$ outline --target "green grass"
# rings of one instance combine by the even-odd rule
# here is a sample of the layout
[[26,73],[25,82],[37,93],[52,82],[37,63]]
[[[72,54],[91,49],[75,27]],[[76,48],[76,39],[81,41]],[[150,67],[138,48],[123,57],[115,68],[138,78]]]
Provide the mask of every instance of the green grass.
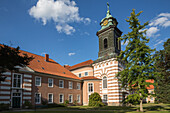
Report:
[[[123,111],[26,111],[22,112],[1,112],[4,113],[139,113],[141,112],[133,111],[129,112]],[[169,111],[146,111],[148,112],[143,112],[146,113],[169,113]]]
[[[139,105],[136,106],[129,107],[115,106],[111,106],[97,107],[81,106],[77,106],[61,107],[52,108],[44,109],[46,108],[42,109],[37,109],[37,111],[19,111],[21,112],[17,111],[18,112],[10,111],[6,111],[1,113],[140,113],[136,111],[139,107]],[[143,104],[143,106],[145,113],[170,113],[170,104]]]

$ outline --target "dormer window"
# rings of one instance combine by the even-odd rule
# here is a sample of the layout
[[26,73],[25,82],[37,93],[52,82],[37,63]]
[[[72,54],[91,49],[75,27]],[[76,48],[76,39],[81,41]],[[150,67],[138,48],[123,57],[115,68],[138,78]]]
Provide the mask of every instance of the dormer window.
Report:
[[107,39],[106,37],[104,40],[104,49],[107,49],[108,46]]

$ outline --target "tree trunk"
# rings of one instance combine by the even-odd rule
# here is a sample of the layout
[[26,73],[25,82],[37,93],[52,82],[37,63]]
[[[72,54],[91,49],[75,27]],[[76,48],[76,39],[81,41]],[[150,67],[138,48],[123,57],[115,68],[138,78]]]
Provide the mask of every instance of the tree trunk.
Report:
[[141,98],[140,103],[140,112],[143,112],[143,103],[142,105],[143,101]]

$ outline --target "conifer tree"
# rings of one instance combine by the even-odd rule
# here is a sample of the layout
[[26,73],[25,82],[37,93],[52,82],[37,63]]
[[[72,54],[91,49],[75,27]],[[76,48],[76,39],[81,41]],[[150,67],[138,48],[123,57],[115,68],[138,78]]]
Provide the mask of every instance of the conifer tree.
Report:
[[158,58],[156,61],[155,65],[158,72],[158,75],[156,81],[157,79],[157,87],[155,89],[156,97],[156,101],[160,103],[168,103],[166,104],[170,103],[170,37],[164,44],[164,49],[157,52],[156,51],[156,55]]
[[[155,58],[151,55],[154,50],[152,49],[147,45],[146,45],[149,41],[149,39],[145,36],[147,30],[145,28],[148,24],[148,22],[147,22],[142,25],[140,23],[138,17],[142,12],[142,11],[137,14],[135,14],[135,9],[133,9],[130,17],[127,17],[130,19],[126,19],[130,26],[129,29],[132,30],[118,39],[121,40],[125,43],[128,42],[128,43],[124,51],[121,51],[120,55],[118,56],[118,60],[124,62],[125,68],[124,70],[118,73],[118,75],[117,75],[122,85],[122,87],[127,88],[129,88],[130,91],[134,90],[134,94],[131,94],[134,96],[129,96],[128,99],[131,98],[138,98],[138,100],[140,104],[140,111],[143,111],[143,104],[142,106],[143,99],[145,99],[149,94],[146,87],[152,84],[152,83],[145,82],[147,81],[145,80],[152,79],[154,80],[154,73],[155,75],[154,69],[155,69],[153,65],[154,61]],[[136,100],[134,99],[133,99],[131,100]]]

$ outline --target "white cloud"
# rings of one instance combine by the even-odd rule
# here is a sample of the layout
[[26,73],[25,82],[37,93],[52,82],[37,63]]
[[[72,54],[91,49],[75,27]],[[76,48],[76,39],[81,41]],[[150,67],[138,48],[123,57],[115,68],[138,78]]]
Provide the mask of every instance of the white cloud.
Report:
[[64,25],[56,25],[56,28],[59,33],[63,32],[67,34],[68,35],[69,35],[73,32],[75,32],[75,29],[71,26],[67,24],[62,24]]
[[129,42],[128,39],[125,43],[125,44],[124,43],[124,41],[121,42],[121,45],[124,45],[126,46]]
[[45,52],[42,52],[41,55],[42,56],[48,53]]
[[161,35],[156,33],[161,30],[162,27],[167,28],[165,27],[170,27],[170,13],[160,13],[157,17],[152,20],[151,21],[149,24],[150,27],[147,29],[146,36],[151,37],[157,38],[155,37],[157,37]]
[[69,24],[75,22],[85,22],[83,23],[87,24],[91,22],[90,18],[84,18],[79,16],[79,9],[76,5],[75,1],[65,0],[38,0],[37,4],[34,6],[29,10],[29,14],[33,17],[38,20],[41,20],[43,23],[43,25],[46,25],[48,21],[52,21],[56,23],[57,24],[56,27],[57,31],[61,33],[62,32],[66,33],[68,35],[76,31],[75,30],[72,25],[71,27]]
[[158,41],[155,45],[154,43],[154,47],[158,47],[156,46],[164,42],[164,40],[162,40]]
[[170,19],[170,13],[162,13],[157,16],[162,16],[169,17]]
[[84,32],[84,34],[89,36],[90,34],[88,32]]
[[154,19],[153,19],[149,25],[152,26],[156,26],[165,27],[169,27],[170,25],[170,13],[161,13]]
[[152,37],[156,35],[155,34],[160,30],[156,27],[151,27],[147,30],[146,34],[148,37]]
[[69,56],[75,55],[77,53],[72,52],[74,53],[68,53]]

